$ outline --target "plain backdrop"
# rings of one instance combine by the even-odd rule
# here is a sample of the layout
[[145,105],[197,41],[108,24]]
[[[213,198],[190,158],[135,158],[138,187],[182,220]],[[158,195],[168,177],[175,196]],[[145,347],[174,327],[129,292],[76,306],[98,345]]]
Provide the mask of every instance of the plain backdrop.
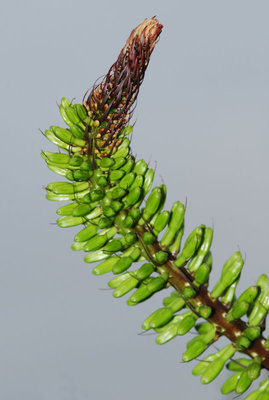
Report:
[[140,336],[142,321],[155,309],[161,306],[162,294],[136,307],[127,307],[125,298],[116,301],[107,287],[108,276],[96,278],[91,273],[92,266],[83,262],[83,254],[73,252],[70,248],[76,228],[60,229],[55,225],[57,204],[46,200],[43,186],[58,178],[49,171],[40,156],[40,150],[56,150],[39,132],[54,124],[63,126],[56,103],[64,96],[80,102],[85,92],[115,61],[131,30],[146,18],[156,15],[164,26],[161,38],[154,51],[140,93],[134,119],[136,123],[132,145],[134,153],[157,166],[156,183],[164,181],[168,187],[167,206],[176,200],[187,201],[186,233],[203,223],[214,227],[212,285],[219,275],[223,263],[234,251],[241,250],[246,260],[239,291],[254,283],[260,273],[268,272],[269,179],[269,52],[268,1],[228,0],[150,1],[33,0],[15,1],[1,2],[0,13],[1,61],[0,65],[1,109],[1,203],[0,358],[0,398],[4,400],[119,400],[184,398],[221,399],[220,386],[227,375],[226,371],[210,385],[204,386],[190,373],[196,362],[184,365],[180,361],[187,339],[179,337],[163,347],[155,345],[155,336]]

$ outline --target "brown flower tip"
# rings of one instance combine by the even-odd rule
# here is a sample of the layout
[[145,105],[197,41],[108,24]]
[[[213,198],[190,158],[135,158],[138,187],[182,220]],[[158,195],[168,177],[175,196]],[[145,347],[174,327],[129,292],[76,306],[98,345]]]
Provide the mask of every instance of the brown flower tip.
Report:
[[134,106],[151,54],[158,40],[160,34],[162,30],[162,26],[155,17],[150,19],[146,19],[132,31],[116,62],[112,65],[102,82],[92,90],[87,99],[83,103],[91,117],[96,121],[95,127],[99,128],[94,134],[89,144],[91,152],[95,147],[95,153],[101,156],[106,156],[112,153],[115,148],[120,144],[118,137],[122,129],[128,122],[133,114]]

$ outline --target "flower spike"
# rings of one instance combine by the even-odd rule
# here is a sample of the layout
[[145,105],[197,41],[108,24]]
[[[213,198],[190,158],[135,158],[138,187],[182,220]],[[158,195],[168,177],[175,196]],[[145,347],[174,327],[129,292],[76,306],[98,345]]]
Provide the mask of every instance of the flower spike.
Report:
[[[218,376],[225,366],[232,373],[220,389],[224,395],[232,392],[243,394],[259,376],[262,370],[269,371],[269,337],[264,336],[269,309],[269,276],[262,274],[255,285],[245,289],[241,295],[236,293],[244,262],[241,254],[238,250],[225,262],[217,283],[211,288],[210,276],[213,262],[211,247],[214,230],[202,224],[184,235],[185,225],[185,206],[177,200],[169,211],[164,209],[167,190],[164,184],[151,189],[155,173],[144,160],[137,160],[132,154],[128,137],[133,127],[127,125],[132,115],[136,99],[152,52],[157,42],[163,26],[154,17],[145,21],[132,31],[116,62],[111,67],[102,82],[93,89],[83,104],[72,104],[67,98],[62,98],[59,110],[67,128],[60,128],[53,125],[45,131],[45,137],[59,148],[61,152],[42,152],[42,156],[50,170],[68,180],[47,184],[47,200],[70,202],[57,210],[57,225],[62,228],[80,226],[81,230],[75,235],[72,250],[86,253],[83,260],[87,263],[100,263],[93,268],[93,275],[115,274],[108,284],[116,298],[128,295],[127,304],[133,307],[160,292],[166,292],[162,307],[152,312],[141,325],[144,330],[154,330],[157,334],[156,343],[161,345],[196,328],[197,334],[188,343],[182,358],[183,362],[190,362],[200,356],[224,335],[230,343],[207,356],[193,369],[193,376],[201,376],[201,383],[208,384]],[[258,389],[248,396],[246,400],[269,400],[269,381],[268,376]],[[242,353],[239,358],[233,358],[237,352]],[[175,289],[166,296],[171,286]]]

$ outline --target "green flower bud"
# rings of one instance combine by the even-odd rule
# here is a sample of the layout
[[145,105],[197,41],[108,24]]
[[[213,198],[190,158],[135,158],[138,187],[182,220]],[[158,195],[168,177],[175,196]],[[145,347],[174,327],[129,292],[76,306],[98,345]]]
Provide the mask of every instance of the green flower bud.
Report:
[[68,154],[62,153],[56,153],[44,151],[41,154],[42,158],[45,159],[46,162],[56,164],[61,164],[68,165],[70,161],[70,157]]
[[133,157],[130,157],[125,164],[122,166],[121,171],[122,169],[125,173],[129,173],[132,169],[134,164],[134,160]]
[[201,379],[201,383],[203,384],[207,384],[213,381],[219,374],[222,370],[227,360],[232,357],[236,350],[233,346],[232,344],[226,346],[217,353],[214,355],[208,356],[204,361],[208,361],[207,365],[202,362],[203,364],[199,363],[201,364],[200,368],[197,366],[196,372],[194,369],[193,372],[194,374],[198,372],[198,371],[202,374]]
[[137,248],[132,248],[134,249],[130,249],[130,253],[126,256],[121,256],[115,264],[112,269],[114,274],[118,274],[127,270],[132,264],[132,263],[138,259],[141,253],[141,251]]
[[69,145],[76,145],[81,147],[85,147],[86,143],[86,141],[80,138],[76,138],[71,132],[65,129],[55,126],[51,126],[50,129],[55,135],[58,138],[62,141]]
[[161,276],[159,276],[155,278],[151,278],[151,279],[147,285],[147,287],[150,293],[154,293],[162,289],[165,285],[167,280],[166,280]]
[[163,251],[160,251],[155,254],[155,259],[159,264],[163,264],[167,261],[168,257],[168,253],[167,253]]
[[178,298],[172,297],[168,297],[163,300],[163,304],[167,307],[169,308],[175,313],[179,311],[183,308],[185,307],[185,303],[184,299],[180,297]]
[[256,298],[259,292],[259,291],[257,286],[252,286],[247,289],[239,296],[238,301],[238,302],[245,301],[249,303],[253,302]]
[[88,263],[92,263],[96,262],[109,258],[110,256],[109,254],[105,252],[101,249],[99,250],[93,251],[89,253],[84,257],[84,261]]
[[267,275],[263,274],[259,278],[257,282],[257,285],[259,289],[259,294],[255,302],[254,301],[254,306],[250,314],[249,319],[249,325],[253,326],[254,325],[258,325],[264,318],[269,310],[269,279]]
[[120,158],[124,158],[128,156],[130,151],[129,146],[129,144],[128,145],[127,140],[128,142],[130,141],[126,138],[126,143],[124,142],[119,146],[117,150],[112,156],[112,157],[116,159]]
[[249,303],[248,303],[245,301],[240,301],[242,302],[237,301],[231,309],[227,315],[227,320],[230,321],[240,318],[248,312],[249,307]]
[[211,270],[211,266],[206,263],[202,263],[197,269],[194,274],[194,279],[195,277],[194,284],[197,286],[199,286],[204,284],[208,282],[209,277]]
[[131,125],[128,125],[124,127],[121,132],[122,132],[121,134],[125,136],[127,136],[132,132],[133,128]]
[[132,218],[129,214],[123,221],[123,226],[126,228],[130,228],[134,226],[135,225],[135,221],[134,218]]
[[236,288],[239,282],[240,276],[239,274],[239,277],[225,290],[224,294],[221,298],[221,301],[228,309],[235,300],[235,296]]
[[155,235],[158,235],[165,227],[168,223],[170,218],[170,212],[168,211],[162,211],[157,217],[153,225],[153,231]]
[[135,164],[133,171],[135,173],[138,175],[144,175],[146,172],[148,168],[148,166],[146,162],[142,159],[140,160],[138,160]]
[[161,244],[164,246],[168,246],[172,245],[176,235],[178,231],[182,226],[184,222],[185,208],[183,204],[178,201],[174,203],[172,207],[170,219],[167,231],[164,234],[161,240]]
[[148,289],[147,285],[142,284],[132,295],[127,301],[127,304],[131,306],[135,305],[145,300],[153,294],[148,290]]
[[216,331],[214,325],[207,323],[203,324],[200,324],[199,330],[203,330],[202,327],[205,328],[206,325],[207,329],[202,335],[199,331],[200,334],[199,336],[195,337],[188,342],[187,345],[187,350],[184,354],[183,357],[183,361],[189,361],[195,358],[204,352],[204,351],[210,342],[214,339]]
[[105,216],[103,217],[101,217],[98,223],[98,227],[101,229],[104,229],[109,227],[112,226],[113,223],[113,219],[111,218],[109,218]]
[[144,176],[143,191],[143,195],[145,196],[149,191],[152,185],[154,177],[154,170],[150,168],[150,169],[147,170]]
[[171,253],[174,257],[177,255],[180,250],[182,239],[184,232],[184,224],[179,231],[176,234],[174,238],[174,241],[168,248]]
[[116,263],[114,264],[112,269],[114,274],[119,274],[125,271],[132,265],[133,261],[131,257],[129,256],[125,257],[120,257]]
[[106,177],[105,176],[101,176],[97,178],[96,181],[97,185],[100,187],[104,187],[108,185],[108,182]]
[[226,352],[221,356],[220,356],[209,364],[204,373],[202,374],[201,381],[202,384],[207,384],[211,382],[219,375],[223,368],[227,360],[228,359],[233,355],[236,350],[236,349],[231,346],[233,345],[229,345],[227,346],[226,347]]
[[74,242],[71,247],[72,250],[75,251],[79,251],[83,250],[84,246],[87,243],[85,242]]
[[[75,108],[71,103],[69,106],[64,106],[65,114],[66,112],[67,117],[72,124],[78,125],[80,122],[80,120],[77,114],[77,112]],[[64,105],[62,104],[61,104],[62,106]]]
[[129,245],[130,245],[134,244],[137,240],[137,235],[134,233],[129,233],[125,235],[124,238],[125,242]]
[[144,179],[142,175],[137,175],[134,181],[130,187],[130,190],[136,187],[138,187],[142,188]]
[[71,194],[81,192],[87,189],[89,186],[88,182],[77,182],[73,183],[65,182],[53,182],[49,184],[48,184],[46,188],[46,190],[50,191],[56,194]]
[[[267,392],[263,392],[258,395],[257,400],[268,400],[269,392],[269,391],[265,391]],[[252,399],[250,399],[249,395],[247,399],[246,397],[246,400],[254,400],[254,398]]]
[[133,172],[129,172],[131,173],[126,174],[121,180],[119,183],[119,185],[121,188],[126,190],[127,189],[131,186],[134,181],[134,180],[136,176]]
[[72,216],[73,214],[73,209],[77,207],[77,203],[75,202],[73,202],[59,208],[56,212],[58,215],[63,216]]
[[206,370],[210,363],[219,357],[218,353],[214,354],[212,354],[208,356],[202,361],[200,361],[192,371],[192,373],[194,376],[198,376],[203,374]]
[[120,239],[112,239],[104,246],[104,250],[111,253],[114,253],[121,250],[123,247],[122,243]]
[[143,235],[142,239],[145,245],[148,245],[152,244],[156,241],[156,237],[150,232],[145,232]]
[[187,349],[183,355],[182,359],[184,362],[188,362],[192,360],[202,354],[205,350],[208,344],[203,341],[203,338],[197,338],[200,340],[197,340],[190,345]]
[[254,360],[247,368],[247,373],[252,382],[254,380],[255,380],[260,376],[261,368],[261,360]]
[[264,319],[267,314],[267,311],[265,307],[257,301],[256,301],[252,310],[249,316],[249,325],[253,326],[255,325],[259,325]]
[[188,313],[182,314],[183,318],[178,325],[177,334],[180,335],[184,335],[188,332],[194,327],[197,318],[196,314],[195,316],[192,312]]
[[126,194],[126,190],[118,186],[116,186],[107,193],[108,197],[114,200],[124,197]]
[[252,381],[248,374],[247,370],[243,371],[242,371],[238,380],[235,391],[236,391],[237,394],[241,394],[245,392],[250,386],[252,382]]
[[103,189],[99,188],[100,189],[91,190],[90,195],[91,201],[95,202],[96,201],[103,199],[103,198],[105,195],[105,193]]
[[202,240],[203,233],[204,229],[204,225],[201,225],[201,226],[195,229],[189,236],[186,240],[184,247],[181,253],[177,259],[176,258],[175,265],[178,267],[180,267],[186,263],[186,261],[194,255],[198,249]]
[[215,331],[216,329],[214,325],[212,323],[208,322],[203,322],[201,323],[197,323],[195,327],[197,331],[198,331],[200,335],[204,335],[209,333],[210,332],[214,332],[214,336],[215,335]]
[[142,193],[142,189],[139,187],[135,187],[135,188],[130,190],[130,191],[124,199],[124,205],[126,208],[132,206],[136,204],[140,198]]
[[261,328],[257,326],[252,326],[254,327],[247,327],[249,328],[245,329],[244,334],[249,340],[253,341],[257,339],[260,336],[261,332]]
[[107,236],[106,235],[102,235],[98,234],[96,235],[87,241],[84,247],[84,251],[88,252],[102,248],[108,240]]
[[88,115],[86,110],[85,107],[80,104],[76,104],[74,105],[75,107],[80,120],[87,121],[88,121]]
[[115,163],[111,168],[112,170],[123,169],[124,169],[123,167],[126,162],[126,159],[123,157],[119,157],[115,159]]
[[98,229],[98,228],[96,225],[92,224],[90,224],[83,229],[76,235],[74,239],[79,242],[83,242],[90,239],[92,237],[97,233]]
[[201,316],[203,318],[207,319],[211,316],[212,312],[212,308],[208,306],[204,305],[202,306],[200,306],[198,312]]
[[251,344],[251,342],[246,336],[242,335],[240,336],[236,339],[236,343],[237,347],[243,349],[247,349]]
[[76,153],[74,152],[79,152],[83,149],[81,147],[77,146],[73,146],[62,141],[63,140],[58,139],[56,135],[50,129],[46,129],[48,130],[45,130],[45,135],[47,139],[60,148],[66,150],[66,151]]
[[219,297],[224,291],[226,289],[235,282],[235,281],[239,276],[241,271],[244,264],[244,262],[240,253],[241,252],[235,252],[230,258],[224,265],[222,271],[221,277],[213,289],[211,293],[211,297],[215,298]]
[[[70,159],[69,164],[71,166],[78,167],[82,164],[83,160],[83,157],[77,154],[73,155]],[[57,128],[59,127],[54,127]],[[61,129],[63,128],[58,128]]]
[[48,200],[53,201],[66,201],[75,200],[77,201],[81,199],[88,193],[88,189],[80,192],[69,194],[56,194],[50,191],[47,192],[46,197]]
[[108,285],[110,288],[115,289],[116,288],[130,277],[130,273],[128,272],[127,272],[116,276],[117,277],[112,278],[108,283]]
[[123,170],[114,170],[110,171],[109,175],[109,179],[111,183],[113,183],[121,179],[125,175],[125,171]]
[[74,208],[73,212],[73,216],[77,217],[80,216],[85,216],[91,212],[92,208],[90,205],[86,204],[78,204],[77,207]]
[[123,204],[119,201],[113,201],[111,204],[111,208],[116,212],[114,213],[118,213],[123,207]]
[[74,180],[74,175],[73,171],[67,170],[67,171],[64,176],[67,177],[65,178],[71,181],[74,181],[75,179]]
[[112,158],[105,157],[100,160],[100,167],[106,169],[107,169],[113,166],[115,162]]
[[62,168],[54,165],[52,164],[47,164],[48,168],[55,173],[61,176],[63,176],[70,180],[73,180],[73,175],[71,174],[72,175],[72,179],[70,179],[69,174],[70,171],[66,168]]
[[178,316],[173,317],[173,319],[166,325],[162,328],[158,329],[155,330],[161,332],[159,336],[156,339],[156,343],[160,345],[164,344],[171,340],[178,335],[178,326],[181,321],[183,318],[184,317],[180,315],[176,315]]
[[204,259],[208,253],[209,253],[212,242],[213,236],[213,230],[210,228],[206,227],[204,230],[204,235],[202,241],[201,246],[200,246],[196,256],[189,262],[188,267],[189,271],[193,272],[197,270],[201,265],[203,263]]
[[94,268],[92,272],[93,272],[94,275],[102,275],[106,273],[111,272],[114,264],[117,262],[118,258],[117,256],[113,256],[115,257],[111,257],[101,263]]
[[155,187],[151,192],[146,202],[146,204],[145,208],[143,212],[143,218],[147,221],[157,212],[162,199],[163,194],[161,188],[159,187]]
[[79,225],[83,224],[85,221],[86,220],[82,217],[64,216],[59,218],[58,217],[57,222],[56,220],[58,226],[63,228],[76,226]]
[[185,287],[183,291],[183,294],[184,298],[189,299],[190,299],[196,296],[196,290],[194,288],[190,287]]
[[77,170],[73,172],[73,179],[76,181],[86,181],[92,176],[92,172],[91,171],[87,171]]
[[269,379],[265,379],[267,380],[261,382],[260,384],[260,388],[259,389],[263,391],[268,391],[269,389]]
[[109,206],[102,206],[102,210],[104,215],[107,217],[112,217],[116,215],[116,214],[113,208]]
[[71,133],[72,133],[73,136],[80,139],[84,139],[85,135],[84,131],[86,130],[84,129],[83,129],[79,126],[72,124],[72,125],[70,124],[69,128]]
[[93,166],[92,168],[92,164],[90,160],[90,159],[87,158],[86,160],[85,158],[80,166],[80,170],[84,170],[87,171],[92,172]]
[[168,308],[160,308],[152,313],[143,323],[141,328],[147,330],[157,328],[161,326],[165,325],[171,320],[173,316],[173,312]]
[[239,379],[241,375],[242,372],[240,371],[241,372],[237,372],[228,378],[224,383],[221,388],[221,393],[224,394],[228,394],[235,390]]
[[228,370],[233,371],[243,371],[251,364],[252,360],[253,359],[239,358],[234,360],[233,360],[228,363],[227,366]]
[[113,293],[113,296],[116,298],[122,297],[124,295],[128,293],[136,287],[138,283],[138,280],[134,277],[129,275],[129,277],[116,288]]
[[136,273],[136,276],[138,280],[143,280],[147,278],[153,273],[155,269],[154,265],[150,263],[146,263],[139,268]]

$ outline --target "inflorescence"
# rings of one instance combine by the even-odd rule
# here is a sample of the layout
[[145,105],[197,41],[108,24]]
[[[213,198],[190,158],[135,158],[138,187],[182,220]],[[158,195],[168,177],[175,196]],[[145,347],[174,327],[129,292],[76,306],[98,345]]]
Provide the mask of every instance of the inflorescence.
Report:
[[[152,313],[141,325],[144,330],[153,330],[158,333],[156,343],[163,344],[180,335],[184,335],[195,327],[197,335],[188,342],[182,361],[188,362],[199,357],[223,335],[231,341],[225,347],[208,355],[194,367],[193,374],[201,377],[201,383],[206,384],[214,380],[226,366],[231,374],[221,388],[223,394],[232,393],[243,394],[259,376],[262,369],[269,370],[269,338],[263,337],[269,306],[269,277],[264,274],[259,277],[256,284],[248,288],[239,295],[235,295],[244,262],[241,254],[238,250],[225,262],[218,280],[212,289],[208,288],[212,262],[211,246],[213,235],[213,228],[202,225],[194,229],[183,241],[185,206],[177,200],[170,210],[164,210],[167,188],[163,184],[151,189],[155,173],[144,160],[137,160],[132,154],[128,137],[133,127],[128,125],[150,57],[162,30],[162,26],[155,17],[145,21],[133,30],[118,58],[100,84],[94,87],[82,104],[73,104],[64,97],[59,107],[61,115],[67,127],[51,126],[44,134],[62,152],[42,152],[42,156],[51,170],[67,180],[48,184],[46,188],[48,200],[70,202],[57,210],[59,227],[81,226],[81,230],[75,236],[72,250],[86,252],[84,259],[87,263],[101,262],[92,269],[95,276],[111,272],[115,275],[108,282],[115,298],[131,293],[126,304],[133,306],[144,301],[159,291],[164,291],[163,306]],[[260,387],[247,396],[246,400],[269,400],[269,377],[260,383]]]

